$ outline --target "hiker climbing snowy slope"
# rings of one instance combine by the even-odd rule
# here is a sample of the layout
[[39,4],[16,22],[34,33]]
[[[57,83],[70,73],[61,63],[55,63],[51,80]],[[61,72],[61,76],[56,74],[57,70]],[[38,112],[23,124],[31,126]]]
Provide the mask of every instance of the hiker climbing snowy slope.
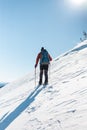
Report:
[[39,81],[39,85],[43,84],[42,83],[43,72],[44,72],[45,78],[44,84],[46,84],[44,85],[48,84],[48,70],[50,62],[51,60],[52,62],[52,57],[50,55],[47,51],[46,48],[45,50],[43,46],[41,49],[41,51],[38,55],[36,59],[35,69],[37,66],[40,59],[40,74]]
[[[84,41],[72,49],[66,52],[52,61],[51,66],[51,72],[52,76],[50,78],[50,83],[49,85],[45,85],[35,86],[34,83],[35,78],[34,77],[34,73],[31,72],[31,73],[20,79],[11,83],[0,89],[0,130],[53,130],[87,130],[87,59],[87,41]],[[37,69],[37,75],[36,80],[38,77],[39,71]]]

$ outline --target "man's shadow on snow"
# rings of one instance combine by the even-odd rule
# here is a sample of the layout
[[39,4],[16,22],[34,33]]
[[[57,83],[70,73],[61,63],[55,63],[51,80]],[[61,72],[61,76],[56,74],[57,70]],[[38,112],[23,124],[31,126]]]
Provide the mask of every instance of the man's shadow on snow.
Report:
[[46,86],[45,85],[40,88],[40,86],[37,86],[35,90],[29,95],[25,101],[24,101],[12,112],[0,123],[0,130],[4,130],[17,118],[29,105],[34,101],[36,97]]

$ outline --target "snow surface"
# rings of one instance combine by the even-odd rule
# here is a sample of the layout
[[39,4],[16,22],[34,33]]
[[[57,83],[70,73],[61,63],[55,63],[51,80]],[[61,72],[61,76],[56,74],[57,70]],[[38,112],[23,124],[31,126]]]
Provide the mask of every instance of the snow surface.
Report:
[[[9,84],[4,87],[0,89],[0,130],[87,130],[87,41],[83,41],[85,42],[80,43],[75,47],[71,50],[53,60],[49,69],[49,85],[45,86],[41,85],[41,86],[35,85],[35,77],[34,72],[31,74],[29,74],[22,78]],[[37,69],[37,83],[38,85],[38,78],[39,74]]]

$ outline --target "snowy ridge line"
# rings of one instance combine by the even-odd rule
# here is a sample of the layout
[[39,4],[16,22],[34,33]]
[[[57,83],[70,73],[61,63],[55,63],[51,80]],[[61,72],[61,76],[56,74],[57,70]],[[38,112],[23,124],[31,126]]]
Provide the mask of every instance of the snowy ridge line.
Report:
[[87,48],[87,40],[84,41],[75,46],[74,48],[69,50],[62,54],[57,57],[58,58],[53,59],[53,61],[56,61],[63,57],[64,57],[71,53],[76,52],[77,52],[86,48]]

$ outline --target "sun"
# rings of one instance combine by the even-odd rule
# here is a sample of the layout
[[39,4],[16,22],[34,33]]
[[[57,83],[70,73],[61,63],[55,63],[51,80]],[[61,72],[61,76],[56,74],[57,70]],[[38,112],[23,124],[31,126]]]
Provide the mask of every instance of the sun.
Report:
[[78,9],[78,8],[82,8],[86,5],[85,4],[87,5],[87,0],[67,0],[70,5],[73,6]]

